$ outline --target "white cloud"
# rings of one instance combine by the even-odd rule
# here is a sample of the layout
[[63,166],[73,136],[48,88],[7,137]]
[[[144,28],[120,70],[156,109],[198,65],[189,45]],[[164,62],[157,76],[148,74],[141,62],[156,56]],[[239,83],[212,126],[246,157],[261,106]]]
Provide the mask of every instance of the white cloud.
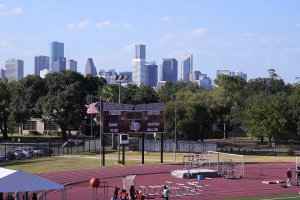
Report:
[[111,20],[105,20],[107,21],[102,21],[97,23],[96,26],[99,29],[113,28],[122,29],[126,29],[131,27],[132,26],[128,23],[120,24],[115,24],[110,21]]
[[25,35],[24,37],[24,41],[31,42],[39,41],[41,39],[39,37],[32,35]]
[[96,25],[97,28],[101,29],[108,28],[112,26],[112,24],[110,20],[105,20],[107,21],[98,22]]
[[128,53],[129,52],[134,52],[134,48],[136,43],[132,43],[132,44],[127,45],[121,48],[121,51],[124,52]]
[[6,48],[10,48],[14,47],[13,43],[13,39],[11,38],[1,38],[0,36],[0,47]]
[[160,40],[159,44],[158,44],[160,47],[165,45],[174,39],[176,36],[174,33],[168,33],[170,34],[163,35]]
[[83,30],[88,28],[89,26],[89,21],[87,20],[83,20],[85,21],[82,21],[78,23],[71,23],[66,27],[70,30]]
[[0,16],[3,15],[1,16],[16,15],[21,15],[23,12],[23,8],[19,7],[15,8],[10,8],[8,7],[4,4],[0,4]]
[[164,16],[161,20],[161,21],[166,22],[170,21],[172,18],[169,16]]
[[16,8],[12,10],[11,9],[11,14],[15,15],[19,15],[23,13],[23,9],[21,7],[17,7],[19,8]]
[[205,35],[207,31],[207,28],[201,27],[199,28],[198,28],[194,30],[187,34],[191,37],[201,37]]
[[120,24],[116,26],[118,28],[125,29],[130,27],[130,24],[126,23],[124,24]]

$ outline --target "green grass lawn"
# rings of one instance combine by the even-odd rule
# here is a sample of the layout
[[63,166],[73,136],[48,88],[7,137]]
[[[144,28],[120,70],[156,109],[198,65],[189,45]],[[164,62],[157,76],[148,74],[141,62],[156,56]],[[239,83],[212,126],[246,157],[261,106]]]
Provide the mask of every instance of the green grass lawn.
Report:
[[286,194],[284,195],[268,196],[249,197],[232,198],[226,198],[222,200],[286,200],[291,199],[296,200],[300,200],[300,195],[292,194]]
[[[100,168],[100,157],[98,153],[85,153],[81,155],[78,155],[47,157],[36,159],[17,160],[5,163],[0,163],[0,167],[4,167],[10,169],[21,170],[26,172],[35,173],[53,172],[57,171],[77,169],[92,168]],[[244,156],[244,162],[295,162],[295,157],[285,156],[287,157],[267,156]],[[136,165],[141,164],[141,152],[135,152],[127,151],[125,158],[125,165]],[[120,166],[116,161],[118,160],[118,152],[107,152],[105,162],[105,167],[109,167]],[[152,152],[150,153],[145,153],[145,164],[156,164],[160,163],[160,153],[156,152]],[[164,153],[164,163],[174,163],[174,153]],[[183,159],[183,156],[188,155],[187,153],[176,153],[176,163],[182,163]]]

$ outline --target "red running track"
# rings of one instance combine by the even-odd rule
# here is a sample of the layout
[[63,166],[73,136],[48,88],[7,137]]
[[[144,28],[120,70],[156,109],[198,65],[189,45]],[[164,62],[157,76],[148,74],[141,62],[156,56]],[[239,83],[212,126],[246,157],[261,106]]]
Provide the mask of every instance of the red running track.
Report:
[[[109,186],[108,190],[109,198],[110,199],[115,186],[122,187],[122,178],[123,176],[132,174],[137,175],[135,180],[136,188],[140,186],[162,185],[166,181],[170,181],[173,183],[185,183],[192,180],[175,178],[170,175],[170,170],[181,169],[183,165],[142,165],[138,166],[126,166],[110,168],[89,169],[65,171],[53,173],[40,174],[41,176],[57,182],[66,185],[66,200],[80,200],[93,199],[93,189],[87,185],[92,176],[100,179],[100,181],[106,181]],[[292,168],[293,172],[293,179],[295,180],[295,163],[264,163],[262,164],[245,164],[245,176],[240,179],[225,179],[221,177],[213,178],[211,185],[204,188],[203,192],[197,195],[192,196],[172,197],[169,199],[189,199],[194,200],[198,199],[209,200],[217,200],[226,198],[243,197],[284,194],[298,194],[300,190],[300,186],[294,186],[286,188],[280,187],[281,184],[262,184],[261,181],[282,180],[286,180],[286,172],[288,168]],[[47,200],[54,200],[61,199],[61,192],[57,191],[52,191],[47,194]],[[103,189],[99,188],[97,191],[97,199],[103,199]],[[158,197],[154,199],[163,199]]]

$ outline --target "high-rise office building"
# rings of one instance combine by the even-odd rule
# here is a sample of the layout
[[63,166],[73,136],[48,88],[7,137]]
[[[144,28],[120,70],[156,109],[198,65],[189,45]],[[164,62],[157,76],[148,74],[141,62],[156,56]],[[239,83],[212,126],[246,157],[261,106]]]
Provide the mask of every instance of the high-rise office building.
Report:
[[155,62],[148,62],[150,63],[146,63],[145,65],[147,77],[146,80],[146,84],[151,85],[149,86],[155,87],[157,86],[158,78],[158,64],[157,66]]
[[146,59],[146,45],[140,44],[136,44],[135,47],[135,59]]
[[66,70],[71,70],[69,71],[77,72],[77,61],[73,60],[74,59],[69,59],[68,61],[67,59],[66,66]]
[[190,77],[189,77],[191,82],[199,83],[197,84],[202,88],[207,89],[211,89],[212,87],[212,80],[206,75],[208,74],[203,74],[199,71],[194,71],[190,73]]
[[217,70],[217,78],[222,75],[235,76],[239,76],[245,80],[247,83],[247,74],[244,73],[240,71],[236,71],[224,70]]
[[116,83],[116,76],[117,74],[115,70],[113,69],[111,69],[107,71],[103,70],[100,70],[99,72],[99,76],[105,78],[107,82],[107,83],[111,84],[112,83]]
[[66,69],[66,58],[64,56],[64,43],[56,42],[57,41],[50,43],[50,47],[51,63],[51,72],[58,72],[65,71]]
[[85,66],[85,74],[88,75],[86,74],[91,74],[95,76],[97,75],[97,71],[92,58],[88,58]]
[[180,76],[180,80],[184,81],[185,82],[189,81],[189,76],[190,74],[193,70],[193,55],[189,54],[184,54],[181,59],[181,64],[180,69],[181,73]]
[[174,83],[176,83],[178,79],[178,61],[174,58],[163,58],[163,62],[161,66],[160,65],[159,76],[160,81],[168,81]]
[[39,56],[35,56],[34,67],[34,75],[36,75],[40,76],[40,71],[44,69],[49,69],[49,58],[50,57],[41,55]]
[[126,71],[122,72],[119,72],[119,75],[127,76],[127,83],[131,83],[132,81],[132,72]]
[[132,79],[133,83],[139,85],[147,82],[147,74],[145,65],[146,63],[146,45],[138,44],[136,45],[135,46],[135,57],[132,61],[133,68],[132,73]]
[[23,60],[9,59],[11,60],[7,60],[5,66],[5,77],[6,77],[8,81],[16,81],[21,80],[24,76],[24,62]]
[[1,81],[5,81],[6,77],[5,76],[5,71],[6,70],[2,69],[0,70],[1,80]]

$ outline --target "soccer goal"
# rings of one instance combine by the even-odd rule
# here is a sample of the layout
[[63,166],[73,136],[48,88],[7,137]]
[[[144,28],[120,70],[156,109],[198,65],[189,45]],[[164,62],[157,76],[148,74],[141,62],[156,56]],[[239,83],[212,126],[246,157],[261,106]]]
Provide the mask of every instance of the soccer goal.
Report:
[[132,185],[135,186],[135,179],[136,175],[127,175],[129,176],[124,176],[122,179],[122,185],[123,183],[122,189],[125,189],[126,191],[130,191],[129,190]]
[[220,175],[225,177],[223,178],[242,178],[244,175],[244,157],[243,155],[231,154],[219,152],[211,151],[207,151],[206,154],[209,169],[216,170],[219,174]]

